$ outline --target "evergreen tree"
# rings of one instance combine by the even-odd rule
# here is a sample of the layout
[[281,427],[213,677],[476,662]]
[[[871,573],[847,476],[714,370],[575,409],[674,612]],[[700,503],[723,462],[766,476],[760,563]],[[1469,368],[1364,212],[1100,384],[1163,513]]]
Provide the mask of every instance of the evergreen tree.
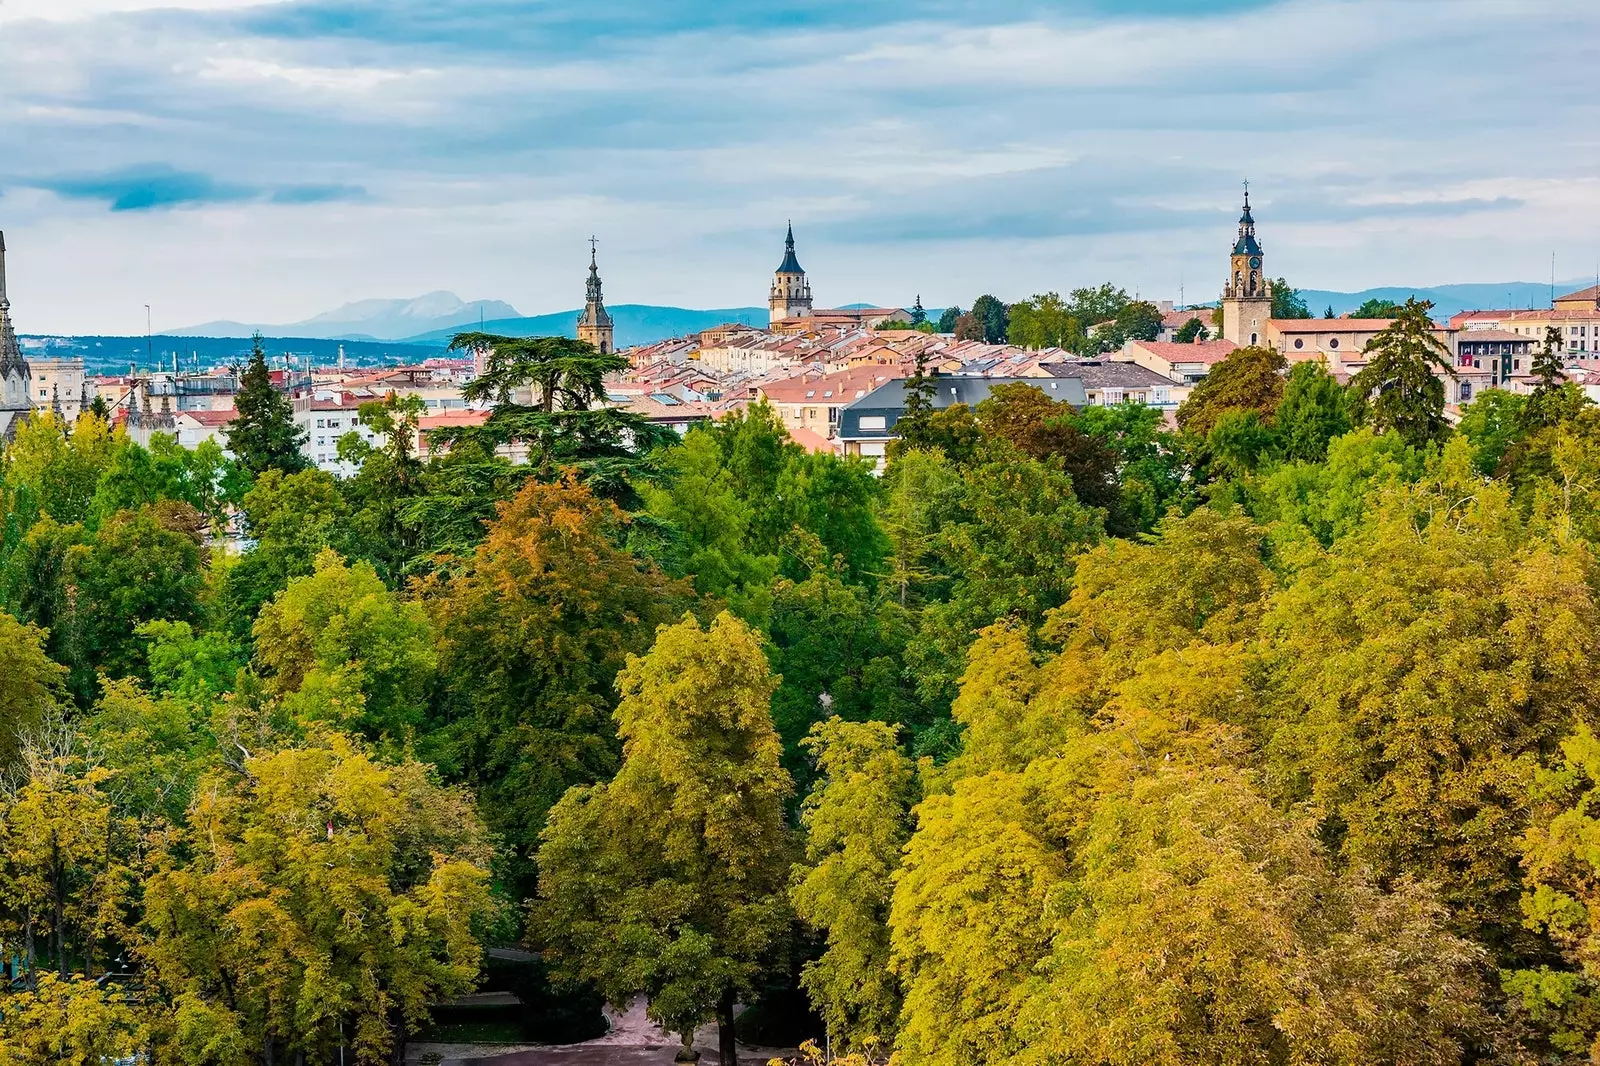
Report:
[[240,380],[240,389],[236,401],[237,416],[227,428],[228,445],[238,463],[255,476],[272,469],[294,474],[310,465],[301,450],[307,435],[294,424],[292,402],[273,386],[266,363],[261,334],[257,333],[253,339],[253,347],[249,362]]
[[1312,314],[1303,297],[1301,291],[1290,286],[1284,278],[1280,277],[1273,282],[1272,295],[1272,317],[1276,319],[1310,319]]
[[1454,377],[1447,349],[1434,333],[1434,325],[1429,315],[1432,303],[1409,298],[1392,323],[1366,345],[1367,366],[1350,380],[1352,410],[1358,423],[1370,424],[1380,432],[1393,429],[1411,444],[1417,447],[1444,438],[1449,428],[1444,418],[1445,390],[1441,373]]
[[912,309],[912,316],[909,324],[914,328],[919,327],[926,323],[928,318],[927,313],[921,302],[920,294],[918,294]]
[[1326,455],[1329,441],[1350,429],[1344,398],[1344,390],[1320,362],[1297,363],[1290,371],[1282,400],[1277,409],[1275,423],[1279,431],[1281,445],[1287,459],[1321,462]]
[[1522,428],[1526,431],[1541,429],[1556,424],[1571,405],[1562,401],[1566,380],[1562,357],[1563,341],[1560,326],[1547,326],[1542,349],[1535,353],[1530,368],[1535,381],[1534,389],[1521,413]]
[[1209,339],[1209,333],[1203,321],[1198,317],[1190,317],[1177,332],[1174,337],[1176,343],[1193,343]]
[[975,302],[971,314],[974,321],[981,330],[982,340],[989,344],[998,344],[1005,343],[1007,337],[1009,324],[1009,307],[996,297],[987,294],[979,297]]

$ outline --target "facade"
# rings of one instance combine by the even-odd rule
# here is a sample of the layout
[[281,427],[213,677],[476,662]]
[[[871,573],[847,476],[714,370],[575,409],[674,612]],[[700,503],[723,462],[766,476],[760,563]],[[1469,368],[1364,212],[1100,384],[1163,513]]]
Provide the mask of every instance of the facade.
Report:
[[1533,338],[1501,330],[1473,330],[1457,336],[1455,362],[1458,378],[1458,401],[1465,403],[1484,387],[1502,387],[1514,377],[1529,373],[1534,345]]
[[606,310],[603,301],[601,280],[598,273],[595,248],[591,247],[591,264],[587,284],[585,308],[578,321],[577,338],[592,345],[603,355],[615,352],[614,326],[612,318]]
[[1239,346],[1230,340],[1217,340],[1185,344],[1167,342],[1134,340],[1127,343],[1122,351],[1111,354],[1112,361],[1133,363],[1181,385],[1191,386],[1206,376],[1212,366],[1221,361]]
[[[881,472],[889,443],[899,437],[895,428],[906,407],[906,379],[896,379],[880,386],[865,396],[850,403],[841,411],[838,432],[845,455],[870,458]],[[961,404],[976,408],[996,386],[1021,383],[1038,388],[1053,399],[1080,410],[1089,404],[1082,381],[1074,377],[1054,378],[940,377],[935,378],[931,403],[935,411]]]
[[31,372],[29,364],[22,356],[11,318],[6,284],[4,236],[0,232],[0,440],[8,440],[15,436],[17,428],[33,408]]
[[32,378],[31,389],[34,409],[39,410],[53,410],[69,424],[75,421],[89,402],[85,365],[82,356],[56,359],[36,359],[29,361]]
[[1134,402],[1161,409],[1174,409],[1186,399],[1193,386],[1174,381],[1168,374],[1157,372],[1137,363],[1107,359],[1085,359],[1046,364],[1041,368],[1056,377],[1077,379],[1082,382],[1088,406],[1112,406],[1127,402]]
[[1230,258],[1230,276],[1222,297],[1222,338],[1239,346],[1260,344],[1265,342],[1267,323],[1272,319],[1272,287],[1265,274],[1263,250],[1256,236],[1254,222],[1246,189],[1243,210],[1239,222],[1237,239]]
[[803,269],[798,262],[795,252],[795,243],[791,224],[787,232],[785,257],[776,272],[769,296],[770,323],[775,324],[785,320],[811,317],[813,306],[811,289]]
[[805,376],[754,385],[754,391],[772,405],[791,434],[804,429],[828,441],[836,435],[840,414],[844,407],[891,380],[905,376],[906,366],[897,365],[868,365],[822,376]]

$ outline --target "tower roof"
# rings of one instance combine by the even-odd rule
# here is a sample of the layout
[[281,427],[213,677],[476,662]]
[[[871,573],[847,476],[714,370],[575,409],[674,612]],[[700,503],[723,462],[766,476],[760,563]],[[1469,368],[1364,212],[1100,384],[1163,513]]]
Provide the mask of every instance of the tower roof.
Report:
[[584,310],[579,320],[579,325],[609,327],[613,324],[611,317],[604,307],[601,280],[598,272],[595,243],[591,238],[591,264],[586,286],[586,300]]
[[798,262],[795,252],[795,243],[791,223],[788,229],[786,241],[786,254],[776,273],[785,274],[803,274],[804,270]]
[[1261,255],[1261,249],[1255,234],[1255,224],[1251,211],[1248,194],[1248,187],[1246,187],[1244,198],[1244,204],[1239,223],[1238,237],[1233,251],[1233,255]]
[[21,354],[10,314],[10,305],[6,289],[5,246],[3,232],[0,232],[0,381],[16,370],[20,370],[25,376],[28,372],[28,366]]

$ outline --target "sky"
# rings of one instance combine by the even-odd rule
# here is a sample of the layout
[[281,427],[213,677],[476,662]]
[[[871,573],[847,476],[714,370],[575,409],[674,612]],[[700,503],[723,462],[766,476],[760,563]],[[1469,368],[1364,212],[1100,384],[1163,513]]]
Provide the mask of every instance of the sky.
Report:
[[705,307],[762,305],[790,218],[819,306],[857,302],[967,306],[983,291],[1010,300],[1109,280],[1149,299],[1211,300],[1220,289],[1246,178],[1271,272],[1307,289],[1533,280],[1590,275],[1600,259],[1600,96],[1593,73],[1600,4],[1561,0],[682,0],[0,0],[0,212],[15,321],[22,332],[143,333],[148,303],[157,330],[216,319],[291,323],[350,301],[452,290],[465,299],[503,299],[529,315],[580,305],[591,234],[597,235],[608,302]]

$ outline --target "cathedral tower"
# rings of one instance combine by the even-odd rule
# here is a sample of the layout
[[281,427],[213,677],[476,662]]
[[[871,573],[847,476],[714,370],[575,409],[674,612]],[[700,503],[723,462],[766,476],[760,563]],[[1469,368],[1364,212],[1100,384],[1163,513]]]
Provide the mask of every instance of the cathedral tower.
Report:
[[1239,221],[1238,235],[1231,257],[1230,278],[1223,292],[1222,307],[1222,337],[1239,345],[1263,345],[1267,343],[1266,325],[1272,316],[1272,288],[1264,273],[1262,248],[1257,240],[1246,183],[1243,212]]
[[577,334],[578,339],[590,343],[602,354],[612,354],[615,350],[613,320],[604,307],[601,281],[597,267],[596,250],[597,240],[591,237],[591,265],[587,283],[585,308],[578,321]]
[[770,322],[775,323],[784,319],[807,317],[812,314],[812,293],[806,276],[796,257],[792,223],[788,229],[785,257],[776,272],[769,296]]
[[8,440],[14,436],[18,427],[32,409],[30,367],[22,357],[11,318],[6,286],[4,236],[0,232],[0,440]]

